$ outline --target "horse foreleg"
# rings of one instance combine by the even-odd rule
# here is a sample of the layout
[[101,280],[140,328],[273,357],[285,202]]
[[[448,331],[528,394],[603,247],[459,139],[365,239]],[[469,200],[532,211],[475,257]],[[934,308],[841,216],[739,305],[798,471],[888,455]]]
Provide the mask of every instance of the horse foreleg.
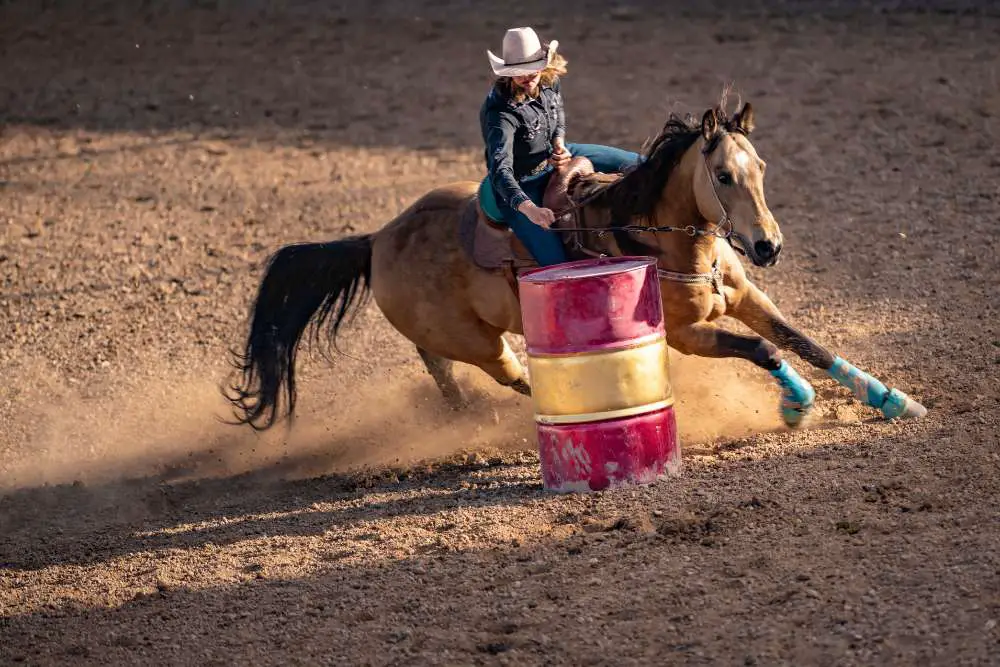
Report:
[[767,371],[777,380],[782,389],[781,413],[786,424],[792,428],[800,425],[813,406],[815,399],[815,391],[781,356],[779,351],[773,343],[761,337],[732,333],[710,322],[700,322],[679,328],[670,331],[669,344],[682,353],[708,357],[734,357],[747,360]]
[[767,295],[753,284],[748,283],[746,292],[736,305],[730,308],[729,313],[755,331],[784,349],[790,350],[812,365],[829,373],[838,383],[852,391],[855,396],[868,405],[878,409],[888,418],[913,418],[925,416],[927,409],[898,389],[886,387],[882,382],[829,351],[814,340],[790,325]]

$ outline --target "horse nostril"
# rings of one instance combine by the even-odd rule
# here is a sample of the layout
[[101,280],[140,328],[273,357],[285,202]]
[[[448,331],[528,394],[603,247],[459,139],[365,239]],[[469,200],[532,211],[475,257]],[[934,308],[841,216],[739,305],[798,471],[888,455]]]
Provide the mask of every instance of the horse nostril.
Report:
[[760,258],[765,260],[770,259],[777,254],[778,250],[772,242],[768,240],[759,240],[754,243],[754,248],[755,252]]

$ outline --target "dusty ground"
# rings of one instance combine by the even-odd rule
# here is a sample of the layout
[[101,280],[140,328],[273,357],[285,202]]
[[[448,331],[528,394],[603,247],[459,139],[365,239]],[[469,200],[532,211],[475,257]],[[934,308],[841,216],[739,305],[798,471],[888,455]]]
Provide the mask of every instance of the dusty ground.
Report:
[[[486,3],[426,0],[420,3],[309,3],[198,10],[183,3],[104,3],[82,13],[55,2],[44,12],[6,3],[0,9],[0,314],[0,492],[0,664],[492,664],[955,665],[1000,663],[1000,558],[997,222],[1000,174],[999,14],[970,3],[881,3],[890,11],[856,10],[851,3],[662,3],[542,5],[508,16]],[[445,181],[482,175],[476,111],[488,81],[484,48],[498,48],[504,27],[529,23],[560,39],[573,71],[565,82],[572,139],[636,147],[659,128],[668,110],[701,112],[729,80],[758,108],[756,144],[769,163],[768,198],[786,236],[786,258],[776,269],[752,273],[792,319],[846,357],[930,406],[921,423],[887,423],[797,360],[820,394],[819,416],[808,431],[786,433],[777,421],[777,395],[765,374],[741,364],[676,357],[674,368],[686,467],[681,478],[633,492],[552,498],[540,488],[528,403],[465,373],[487,400],[467,416],[447,417],[415,354],[372,307],[353,325],[333,366],[312,355],[302,358],[301,423],[260,437],[219,423],[228,350],[239,345],[262,261],[282,244],[375,229],[421,192]]]

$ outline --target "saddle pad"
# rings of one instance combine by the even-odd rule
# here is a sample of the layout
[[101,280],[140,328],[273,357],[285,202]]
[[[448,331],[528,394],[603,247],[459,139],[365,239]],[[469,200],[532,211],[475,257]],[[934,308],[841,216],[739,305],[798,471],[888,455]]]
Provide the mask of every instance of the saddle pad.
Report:
[[482,180],[479,187],[478,192],[479,205],[485,215],[491,220],[498,223],[502,222],[503,216],[496,202],[495,195],[487,177]]
[[512,232],[495,228],[486,223],[481,216],[479,204],[476,197],[472,197],[462,214],[459,225],[459,231],[460,243],[465,253],[477,267],[487,270],[495,271],[502,270],[504,264],[514,258],[511,243]]

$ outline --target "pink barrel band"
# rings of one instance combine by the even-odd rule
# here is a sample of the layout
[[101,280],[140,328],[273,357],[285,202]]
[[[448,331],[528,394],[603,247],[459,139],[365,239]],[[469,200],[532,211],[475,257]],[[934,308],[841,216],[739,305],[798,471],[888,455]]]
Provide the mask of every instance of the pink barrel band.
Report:
[[580,352],[614,348],[636,339],[665,334],[655,260],[651,258],[607,258],[598,260],[583,260],[529,273],[520,277],[520,294],[524,335],[528,353],[535,354]]

